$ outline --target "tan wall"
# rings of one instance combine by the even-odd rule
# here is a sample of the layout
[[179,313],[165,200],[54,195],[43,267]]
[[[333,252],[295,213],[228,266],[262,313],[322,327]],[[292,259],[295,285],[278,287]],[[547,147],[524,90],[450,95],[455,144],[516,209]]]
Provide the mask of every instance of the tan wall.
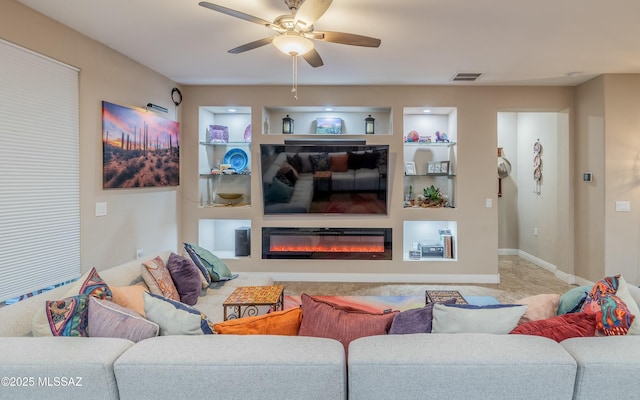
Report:
[[[150,102],[171,109],[166,118],[176,119],[170,95],[174,82],[106,47],[32,10],[13,0],[3,0],[0,4],[0,38],[71,65],[80,69],[80,122],[81,236],[81,261],[83,271],[95,266],[98,270],[135,258],[136,247],[143,247],[146,254],[152,254],[161,250],[176,250],[180,224],[178,213],[180,189],[165,189],[102,190],[102,149],[101,104],[103,100],[130,107],[141,107]],[[95,217],[95,202],[108,202],[108,216]]]
[[[604,216],[605,220],[604,235],[605,250],[604,271],[605,275],[622,274],[626,280],[638,284],[640,280],[640,111],[640,75],[608,75],[604,77],[605,131],[605,177]],[[615,201],[629,201],[631,205],[630,212],[615,212]]]
[[[605,213],[604,196],[606,181],[604,159],[605,133],[604,118],[604,89],[603,76],[576,87],[576,116],[575,120],[576,130],[574,151],[576,168],[575,203],[574,211],[575,215],[575,275],[591,281],[596,281],[602,278],[604,274],[604,261]],[[582,182],[582,172],[592,171],[593,182]]]
[[[392,108],[393,136],[366,137],[369,142],[390,143],[391,161],[396,165],[392,171],[390,213],[387,217],[370,218],[340,217],[305,218],[263,217],[259,198],[260,190],[257,177],[252,180],[252,196],[255,202],[251,209],[225,210],[224,218],[252,219],[252,257],[248,260],[230,260],[231,269],[248,271],[355,273],[436,274],[458,274],[473,275],[497,274],[497,257],[498,239],[496,178],[497,110],[508,108],[561,111],[572,107],[572,88],[494,87],[410,87],[316,86],[299,88],[300,100],[296,102],[291,95],[288,87],[186,86],[185,90],[183,144],[188,149],[197,148],[198,106],[250,105],[254,110],[252,126],[261,126],[261,111],[263,106],[315,106],[329,104],[333,106],[376,106]],[[402,185],[402,112],[404,106],[457,106],[458,121],[457,208],[452,210],[406,210],[401,207],[403,194]],[[278,226],[338,226],[342,227],[379,226],[392,228],[394,240],[393,260],[364,263],[344,261],[329,263],[325,262],[280,260],[261,260],[261,227]],[[402,221],[417,219],[454,220],[458,222],[458,262],[445,262],[414,263],[402,261]],[[198,208],[198,188],[196,180],[188,179],[184,182],[185,201],[183,205],[184,227],[184,240],[197,241],[198,219],[219,216],[218,211]],[[258,144],[262,142],[281,143],[282,136],[264,136],[255,130],[253,136],[252,157],[258,157]],[[185,176],[197,176],[197,159],[184,158],[183,165]],[[485,199],[492,199],[494,207],[485,208]]]

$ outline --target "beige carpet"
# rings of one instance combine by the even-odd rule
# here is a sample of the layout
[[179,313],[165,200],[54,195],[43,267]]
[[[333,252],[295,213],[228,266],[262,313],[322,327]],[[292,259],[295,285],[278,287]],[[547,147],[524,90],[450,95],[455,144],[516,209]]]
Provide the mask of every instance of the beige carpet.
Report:
[[469,285],[459,284],[445,285],[424,283],[424,284],[369,283],[339,282],[277,282],[285,286],[285,295],[299,295],[303,293],[311,295],[340,296],[405,296],[424,295],[426,289],[441,290],[448,290],[455,288],[464,296],[494,296],[503,304],[512,303],[524,297],[545,293],[552,293],[563,294],[574,286],[565,283],[556,278],[553,273],[523,259],[517,256],[499,256],[499,262],[500,284],[482,285]]

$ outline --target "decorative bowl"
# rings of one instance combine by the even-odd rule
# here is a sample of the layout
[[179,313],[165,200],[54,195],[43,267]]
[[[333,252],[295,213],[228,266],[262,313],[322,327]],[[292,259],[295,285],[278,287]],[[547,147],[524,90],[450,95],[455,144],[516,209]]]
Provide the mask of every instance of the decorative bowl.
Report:
[[241,193],[217,193],[217,195],[223,199],[228,200],[235,200],[240,198],[244,195]]

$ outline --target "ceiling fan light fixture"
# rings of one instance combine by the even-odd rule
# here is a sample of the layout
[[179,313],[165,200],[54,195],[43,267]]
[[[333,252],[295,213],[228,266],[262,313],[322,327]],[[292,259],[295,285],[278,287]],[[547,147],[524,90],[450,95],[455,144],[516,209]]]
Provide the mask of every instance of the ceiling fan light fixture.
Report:
[[312,41],[294,32],[288,32],[273,38],[272,43],[276,48],[285,54],[293,56],[301,55],[305,54],[314,48],[314,45]]

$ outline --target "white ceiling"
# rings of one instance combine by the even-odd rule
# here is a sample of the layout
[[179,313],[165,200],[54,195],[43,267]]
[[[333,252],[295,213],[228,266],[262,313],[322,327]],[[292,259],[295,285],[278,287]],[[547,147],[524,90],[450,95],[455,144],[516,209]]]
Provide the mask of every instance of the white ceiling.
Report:
[[[316,48],[324,60],[325,66],[313,69],[302,60],[299,66],[299,84],[395,84],[453,84],[450,79],[458,72],[479,72],[484,75],[472,85],[575,85],[602,73],[640,73],[640,0],[334,0],[327,12],[314,24],[316,30],[348,32],[381,38],[380,48],[364,48],[316,41]],[[102,43],[181,84],[290,84],[292,77],[291,59],[269,45],[240,54],[228,54],[228,49],[274,34],[274,30],[201,7],[196,0],[18,0],[26,5]],[[270,21],[289,12],[283,0],[210,0],[215,3]],[[567,76],[575,71],[578,76]]]

